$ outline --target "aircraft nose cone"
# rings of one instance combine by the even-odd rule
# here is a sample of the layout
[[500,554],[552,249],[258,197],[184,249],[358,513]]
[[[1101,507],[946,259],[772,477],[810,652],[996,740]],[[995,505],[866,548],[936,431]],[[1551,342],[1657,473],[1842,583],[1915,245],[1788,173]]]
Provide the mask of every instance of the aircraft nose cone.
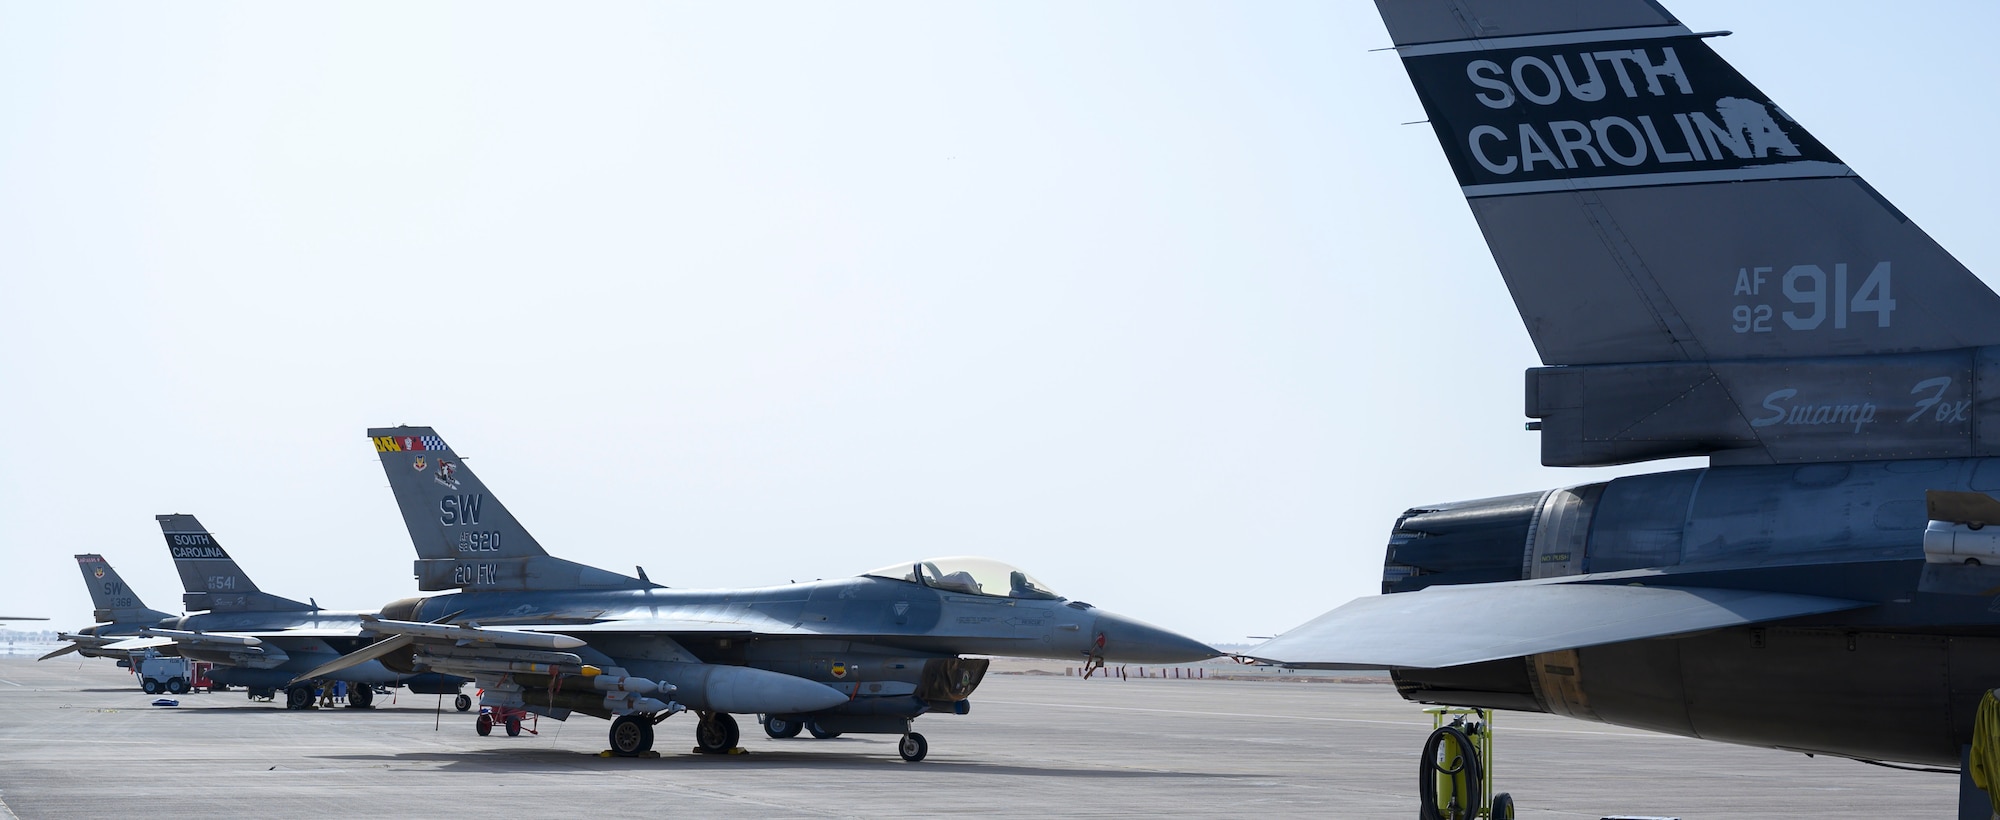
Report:
[[1099,613],[1095,629],[1105,637],[1102,655],[1107,661],[1118,662],[1172,663],[1193,662],[1219,656],[1220,652],[1205,644],[1181,634],[1113,613]]

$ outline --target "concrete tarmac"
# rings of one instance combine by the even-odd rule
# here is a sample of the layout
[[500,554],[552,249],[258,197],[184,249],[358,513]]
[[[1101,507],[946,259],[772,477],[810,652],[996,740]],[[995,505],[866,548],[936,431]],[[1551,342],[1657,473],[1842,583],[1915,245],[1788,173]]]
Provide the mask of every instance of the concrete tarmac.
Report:
[[[377,709],[292,712],[233,692],[180,695],[180,708],[157,708],[110,660],[66,658],[40,663],[17,656],[0,661],[0,817],[286,817],[637,816],[744,817],[1119,816],[1411,818],[1417,815],[1417,759],[1430,719],[1384,684],[1201,680],[1097,680],[1014,674],[988,675],[967,717],[931,716],[916,722],[931,743],[928,761],[904,764],[888,736],[772,740],[748,717],[740,719],[746,756],[691,755],[694,719],[679,715],[659,726],[658,759],[601,758],[609,723],[598,719],[542,720],[539,735],[477,737],[471,715],[437,709],[435,696],[379,697]],[[1697,818],[1893,818],[1954,816],[1957,779],[1948,775],[1894,772],[1849,761],[1671,737],[1546,716],[1503,713],[1497,717],[1495,782],[1516,797],[1520,818],[1596,818],[1617,814]]]

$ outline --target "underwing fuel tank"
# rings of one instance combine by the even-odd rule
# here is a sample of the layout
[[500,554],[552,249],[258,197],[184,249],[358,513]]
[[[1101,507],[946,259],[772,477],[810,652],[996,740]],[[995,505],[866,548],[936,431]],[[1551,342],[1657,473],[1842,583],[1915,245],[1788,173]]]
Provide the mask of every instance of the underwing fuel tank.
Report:
[[627,670],[634,675],[671,684],[675,687],[674,700],[694,710],[749,714],[799,714],[829,709],[846,702],[849,696],[826,685],[800,677],[752,667],[697,663],[636,661],[627,663]]

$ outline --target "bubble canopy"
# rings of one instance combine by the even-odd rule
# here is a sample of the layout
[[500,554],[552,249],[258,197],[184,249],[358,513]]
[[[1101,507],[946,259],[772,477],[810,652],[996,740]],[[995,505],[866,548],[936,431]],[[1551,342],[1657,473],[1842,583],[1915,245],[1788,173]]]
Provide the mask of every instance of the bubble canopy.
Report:
[[1061,597],[1024,572],[1008,564],[988,558],[968,556],[953,556],[897,564],[870,571],[863,575],[917,583],[943,591],[1009,598],[1055,600]]

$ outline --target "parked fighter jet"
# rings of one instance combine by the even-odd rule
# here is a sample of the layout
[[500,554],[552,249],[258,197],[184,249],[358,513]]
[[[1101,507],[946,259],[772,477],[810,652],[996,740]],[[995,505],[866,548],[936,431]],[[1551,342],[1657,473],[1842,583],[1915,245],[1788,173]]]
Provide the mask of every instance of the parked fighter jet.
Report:
[[[295,679],[303,672],[373,642],[373,634],[364,636],[361,619],[373,613],[330,611],[261,591],[193,515],[171,514],[156,516],[185,589],[184,605],[192,614],[138,630],[138,637],[110,646],[123,649],[166,648],[181,656],[215,664],[208,677],[216,683],[246,687],[253,696],[271,697],[284,688],[288,709],[304,709],[313,705],[313,683]],[[420,694],[457,694],[466,680],[450,676],[393,672],[375,661],[348,666],[323,677],[352,683],[348,703],[366,709],[372,702],[374,685],[403,685]]]
[[106,648],[137,635],[143,630],[173,619],[175,615],[147,608],[105,559],[95,554],[80,554],[75,556],[92,599],[96,624],[73,633],[59,631],[57,637],[68,644],[37,659],[45,660],[74,652],[86,657],[110,657],[129,663],[134,653],[144,650]]
[[1934,491],[2000,492],[2000,299],[1843,162],[1653,0],[1377,0],[1378,8],[1545,366],[1527,371],[1527,407],[1547,466],[1605,465],[1704,455],[1711,466],[1497,498],[1411,508],[1393,526],[1380,596],[1357,600],[1251,650],[1248,655],[1297,667],[1389,667],[1403,696],[1423,702],[1541,711],[1695,737],[1863,759],[1955,764],[1971,738],[1976,703],[2000,681],[2000,549],[1976,528],[1999,517]]
[[573,711],[609,719],[611,749],[626,757],[649,751],[657,723],[684,709],[698,713],[697,747],[711,753],[730,751],[739,739],[733,714],[763,713],[766,734],[789,738],[808,728],[816,738],[851,732],[901,735],[900,756],[914,762],[927,754],[927,741],[911,729],[912,719],[932,711],[963,715],[989,661],[959,657],[962,653],[1067,659],[1085,663],[1194,661],[1218,654],[1197,641],[1062,597],[1019,570],[988,559],[954,558],[900,563],[853,578],[752,589],[680,590],[584,565],[550,556],[431,428],[369,430],[418,553],[415,568],[420,590],[458,592],[394,602],[366,624],[388,638],[311,674],[375,658],[393,669],[470,675],[483,687],[485,704],[566,719]]

